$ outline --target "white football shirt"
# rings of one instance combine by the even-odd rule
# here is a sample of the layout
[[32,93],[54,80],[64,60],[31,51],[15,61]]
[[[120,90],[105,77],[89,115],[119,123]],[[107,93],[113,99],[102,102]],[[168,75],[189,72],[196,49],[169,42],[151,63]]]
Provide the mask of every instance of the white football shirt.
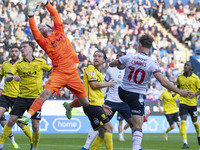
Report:
[[160,67],[157,61],[158,60],[153,59],[148,55],[144,53],[139,53],[135,54],[128,54],[125,56],[120,57],[118,61],[119,61],[120,64],[124,64],[126,65],[125,72],[121,86],[121,88],[127,91],[133,92],[135,93],[146,94],[147,92],[148,84],[153,73],[160,72]]
[[120,103],[122,102],[118,95],[118,90],[119,84],[120,86],[124,75],[125,69],[118,69],[118,67],[109,67],[106,72],[106,75],[104,79],[107,83],[108,81],[112,80],[110,79],[115,80],[116,83],[114,87],[110,87],[109,86],[107,95],[106,100],[108,100],[114,102]]

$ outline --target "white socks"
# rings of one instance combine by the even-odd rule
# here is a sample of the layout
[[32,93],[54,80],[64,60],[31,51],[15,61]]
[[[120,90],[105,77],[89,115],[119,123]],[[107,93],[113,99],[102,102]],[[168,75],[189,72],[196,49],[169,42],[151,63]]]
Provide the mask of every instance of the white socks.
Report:
[[184,143],[188,144],[187,140],[183,140],[183,144]]
[[13,143],[15,142],[13,134],[11,134],[10,136],[9,134],[9,138],[12,144]]
[[84,148],[89,149],[90,146],[94,139],[98,133],[98,131],[94,131],[93,128],[91,128],[88,134],[86,142],[84,146]]
[[123,133],[124,132],[120,133],[119,134],[119,141],[125,141]]
[[68,110],[70,110],[71,112],[72,109],[69,104],[68,102],[67,106]]
[[31,118],[31,114],[27,112],[25,116],[30,119]]
[[142,135],[143,137],[142,130],[143,129],[135,129],[133,136],[133,143],[132,150],[137,150],[141,149]]
[[3,144],[0,144],[0,148],[2,149],[3,148]]

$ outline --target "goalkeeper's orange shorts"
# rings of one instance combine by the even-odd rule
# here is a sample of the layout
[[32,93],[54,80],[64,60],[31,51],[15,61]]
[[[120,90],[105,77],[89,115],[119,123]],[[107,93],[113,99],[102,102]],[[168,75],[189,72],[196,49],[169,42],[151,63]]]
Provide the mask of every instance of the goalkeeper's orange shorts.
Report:
[[51,91],[52,93],[56,92],[61,88],[65,87],[67,88],[74,94],[79,98],[83,98],[87,97],[87,94],[78,73],[78,69],[76,68],[58,69],[56,68],[55,70],[54,68],[48,80],[44,89],[47,89]]

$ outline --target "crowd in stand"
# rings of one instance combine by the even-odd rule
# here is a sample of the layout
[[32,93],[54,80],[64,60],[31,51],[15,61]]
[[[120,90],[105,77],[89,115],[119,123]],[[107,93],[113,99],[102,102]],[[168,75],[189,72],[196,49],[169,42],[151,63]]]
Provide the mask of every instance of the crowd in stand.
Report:
[[173,1],[171,0],[169,2],[169,4],[165,5],[164,9],[162,8],[161,7],[162,11],[158,13],[155,17],[162,23],[164,24],[164,26],[172,32],[172,34],[178,38],[180,42],[183,42],[187,44],[194,52],[199,51],[200,53],[200,0],[197,5],[193,0],[191,0],[187,3],[189,4],[183,5],[181,1],[182,0],[178,0],[175,5],[173,5]]
[[[180,70],[175,68],[175,64],[179,59],[178,50],[175,43],[168,38],[167,34],[158,28],[154,22],[152,22],[151,17],[155,18],[160,22],[182,42],[188,43],[191,48],[195,50],[200,50],[200,19],[200,2],[197,4],[193,3],[193,0],[189,0],[187,5],[183,6],[180,0],[174,5],[172,0],[167,4],[162,0],[159,1],[155,0],[151,1],[147,0],[132,1],[128,0],[124,1],[120,0],[97,0],[49,0],[50,3],[56,8],[59,13],[64,25],[66,35],[70,40],[77,53],[80,63],[78,67],[79,69],[80,76],[83,77],[84,71],[88,64],[92,64],[93,53],[98,49],[107,53],[107,60],[102,69],[102,72],[105,73],[110,61],[116,57],[116,53],[120,51],[128,53],[137,53],[138,39],[142,34],[147,33],[153,35],[155,39],[151,52],[151,57],[158,59],[163,73],[169,80],[175,82],[177,77],[181,72]],[[9,59],[9,47],[13,44],[17,43],[19,46],[21,41],[29,40],[34,41],[27,19],[27,9],[26,0],[20,0],[16,1],[8,0],[0,0],[0,64]],[[46,23],[53,27],[51,18],[42,5],[40,5],[35,12],[35,20],[37,25],[41,23]],[[149,100],[158,99],[158,98],[163,90],[162,86],[152,77],[148,98]],[[73,94],[68,89],[64,88],[51,97],[54,99],[69,99],[73,98]],[[34,54],[36,57],[45,58],[48,64],[52,64],[50,60],[42,49],[37,45]],[[45,73],[43,82],[44,86],[49,74]]]

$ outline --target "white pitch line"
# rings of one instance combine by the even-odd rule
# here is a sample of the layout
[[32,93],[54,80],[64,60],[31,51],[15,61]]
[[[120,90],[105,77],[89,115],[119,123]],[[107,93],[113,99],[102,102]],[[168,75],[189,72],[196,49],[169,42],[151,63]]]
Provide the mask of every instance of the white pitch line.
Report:
[[[42,146],[47,147],[77,147],[81,148],[83,146],[81,145],[75,145],[77,146],[73,145],[58,145],[44,144],[39,144],[39,146],[40,146],[44,147]],[[129,150],[132,148],[112,148],[115,150]],[[22,145],[31,145],[29,144],[19,144],[19,146]],[[104,149],[105,150],[106,147],[100,147],[100,149]],[[142,149],[145,150],[153,150],[151,149]],[[7,145],[11,145],[9,144],[4,144]]]

